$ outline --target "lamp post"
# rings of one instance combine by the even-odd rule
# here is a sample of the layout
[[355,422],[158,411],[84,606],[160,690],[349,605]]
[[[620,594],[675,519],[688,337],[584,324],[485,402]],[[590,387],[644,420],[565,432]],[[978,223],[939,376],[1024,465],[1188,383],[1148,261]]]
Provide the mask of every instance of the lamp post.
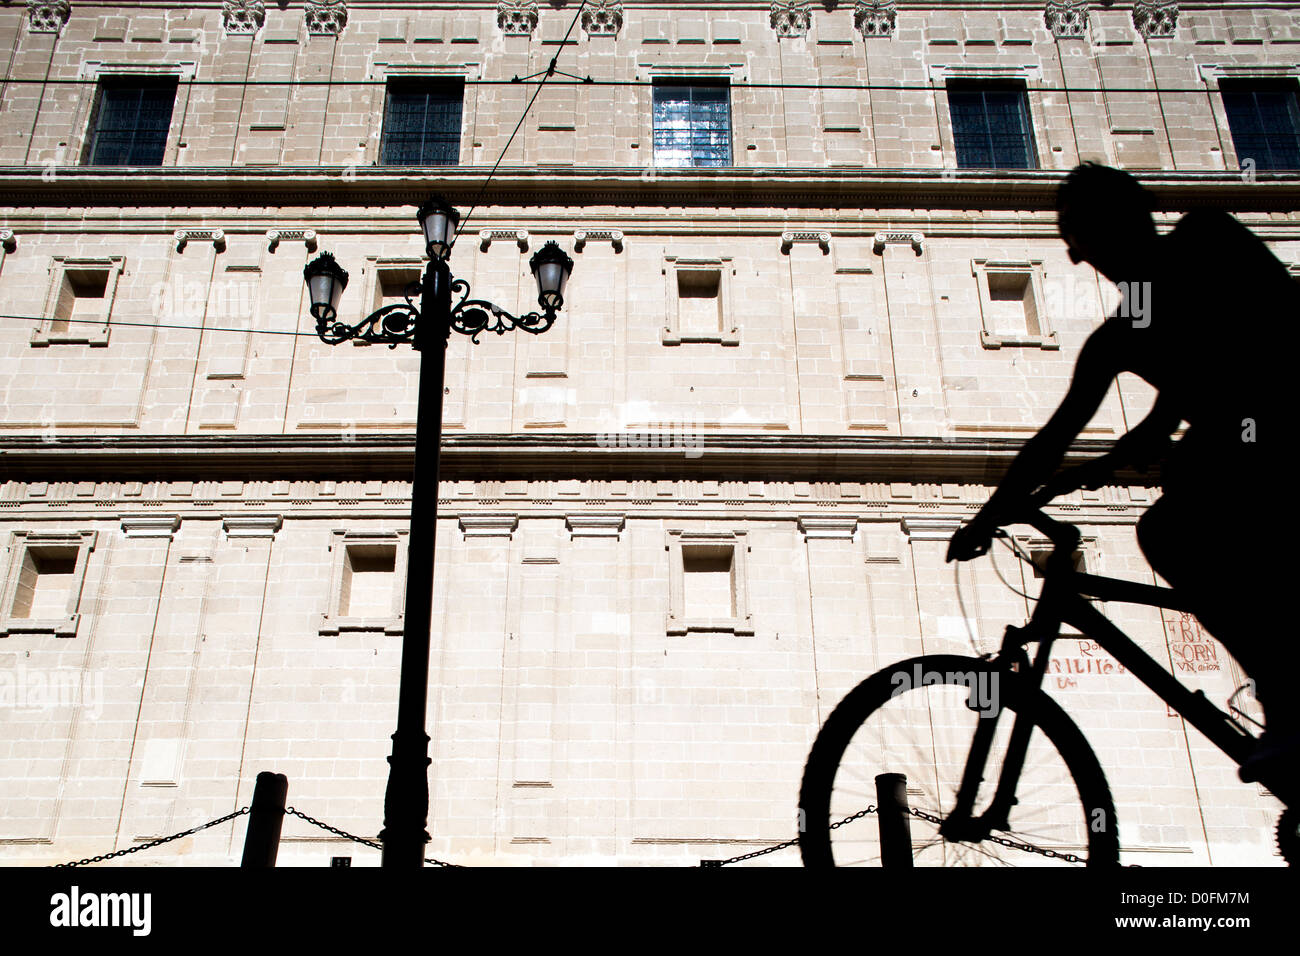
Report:
[[[451,276],[448,261],[461,215],[444,200],[436,196],[420,206],[417,214],[429,261],[422,278],[405,288],[405,302],[382,307],[354,325],[338,320],[338,306],[349,276],[329,253],[323,253],[305,267],[304,274],[319,337],[331,346],[353,339],[396,346],[408,342],[421,353],[411,517],[398,710],[385,798],[382,866],[422,867],[427,842],[429,741],[425,728],[430,647],[430,629],[446,346],[452,330],[469,336],[475,344],[482,332],[504,333],[513,329],[540,335],[554,324],[574,262],[553,240],[531,257],[530,265],[538,284],[541,311],[515,317],[489,302],[469,298],[469,283]],[[461,297],[453,307],[453,293]]]

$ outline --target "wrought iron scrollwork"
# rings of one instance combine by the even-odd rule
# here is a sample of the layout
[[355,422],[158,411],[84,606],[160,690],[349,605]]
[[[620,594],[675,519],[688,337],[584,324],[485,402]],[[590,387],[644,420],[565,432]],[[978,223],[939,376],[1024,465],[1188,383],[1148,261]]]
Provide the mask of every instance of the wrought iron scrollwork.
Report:
[[[332,345],[355,339],[378,344],[386,344],[391,348],[404,343],[414,344],[421,313],[417,302],[423,291],[422,281],[418,280],[406,286],[403,295],[406,301],[382,307],[353,326],[335,319],[319,323],[317,332],[323,341]],[[482,332],[493,332],[499,335],[516,328],[532,334],[544,333],[556,322],[555,312],[540,313],[534,312],[516,317],[490,302],[469,298],[470,286],[466,280],[456,279],[451,284],[452,292],[460,295],[460,299],[449,312],[450,329],[470,337],[476,345]]]
[[421,295],[422,285],[418,280],[407,285],[402,294],[406,301],[385,306],[372,313],[355,325],[350,325],[336,320],[318,323],[318,334],[323,341],[331,345],[354,339],[379,344],[387,344],[391,349],[402,343],[413,343],[420,312],[415,300]]
[[469,299],[470,287],[466,280],[456,278],[451,285],[453,293],[461,293],[460,301],[451,309],[451,330],[470,336],[472,342],[478,344],[478,336],[484,332],[493,332],[499,335],[516,328],[532,334],[545,333],[554,323],[557,317],[554,312],[540,313],[534,312],[518,317],[514,316],[492,303],[483,300]]

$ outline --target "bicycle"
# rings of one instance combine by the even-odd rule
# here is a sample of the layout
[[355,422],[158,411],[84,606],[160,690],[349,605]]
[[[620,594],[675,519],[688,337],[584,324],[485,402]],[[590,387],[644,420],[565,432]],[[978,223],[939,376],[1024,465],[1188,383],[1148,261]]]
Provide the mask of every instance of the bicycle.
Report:
[[[1191,608],[1172,589],[1086,573],[1075,568],[1074,557],[1082,536],[1075,526],[1049,517],[1042,509],[1053,498],[1086,485],[1087,465],[1064,473],[1034,494],[1016,522],[1030,525],[1053,544],[1042,567],[1043,585],[1027,625],[1007,627],[999,651],[981,656],[924,655],[895,663],[863,681],[829,714],[812,747],[801,782],[799,847],[805,866],[893,863],[879,828],[858,822],[867,812],[886,812],[870,803],[887,793],[877,775],[902,773],[906,780],[905,808],[894,799],[895,828],[908,824],[893,847],[910,845],[916,862],[943,864],[1037,861],[1097,866],[1118,865],[1119,847],[1115,808],[1102,766],[1078,726],[1043,689],[1052,647],[1065,623],[1101,647],[1240,766],[1257,743],[1246,726],[1182,683],[1088,602],[1092,598],[1189,612]],[[1260,781],[1286,806],[1278,825],[1278,845],[1290,864],[1297,859],[1296,778],[1289,768]],[[997,535],[1024,561],[1033,561],[1003,529]],[[909,834],[912,823],[934,830],[919,840]],[[1031,658],[1027,646],[1037,643],[1037,654]]]

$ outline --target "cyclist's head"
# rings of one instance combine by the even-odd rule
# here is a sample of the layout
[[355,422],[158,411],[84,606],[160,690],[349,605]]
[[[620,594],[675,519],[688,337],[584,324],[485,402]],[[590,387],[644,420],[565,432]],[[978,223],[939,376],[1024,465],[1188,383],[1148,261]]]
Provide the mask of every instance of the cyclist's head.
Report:
[[1117,281],[1134,267],[1133,257],[1143,255],[1156,234],[1151,212],[1154,207],[1153,197],[1129,174],[1121,170],[1088,162],[1074,168],[1059,188],[1057,202],[1059,232],[1069,247],[1071,260],[1075,262],[1087,261],[1109,278]]

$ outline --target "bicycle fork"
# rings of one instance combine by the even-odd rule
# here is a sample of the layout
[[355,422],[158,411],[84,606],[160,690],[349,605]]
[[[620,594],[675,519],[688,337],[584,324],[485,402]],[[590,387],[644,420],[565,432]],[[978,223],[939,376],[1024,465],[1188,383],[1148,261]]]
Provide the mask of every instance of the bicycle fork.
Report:
[[[985,769],[1002,707],[989,716],[980,715],[953,810],[939,827],[940,834],[949,841],[975,842],[985,839],[995,830],[1010,831],[1010,810],[1017,803],[1015,795],[1035,723],[1032,713],[1032,694],[1040,687],[1047,668],[1055,635],[1040,638],[1039,652],[1031,664],[1024,650],[1026,628],[1009,627],[1004,638],[1002,660],[1029,667],[1021,685],[1026,688],[1023,704],[1017,711],[996,791],[988,808],[978,818],[972,815],[977,794],[984,777]],[[993,672],[997,680],[1008,679],[1012,671],[1008,663],[1003,670]],[[1005,700],[1007,696],[1000,693],[1000,699]]]

